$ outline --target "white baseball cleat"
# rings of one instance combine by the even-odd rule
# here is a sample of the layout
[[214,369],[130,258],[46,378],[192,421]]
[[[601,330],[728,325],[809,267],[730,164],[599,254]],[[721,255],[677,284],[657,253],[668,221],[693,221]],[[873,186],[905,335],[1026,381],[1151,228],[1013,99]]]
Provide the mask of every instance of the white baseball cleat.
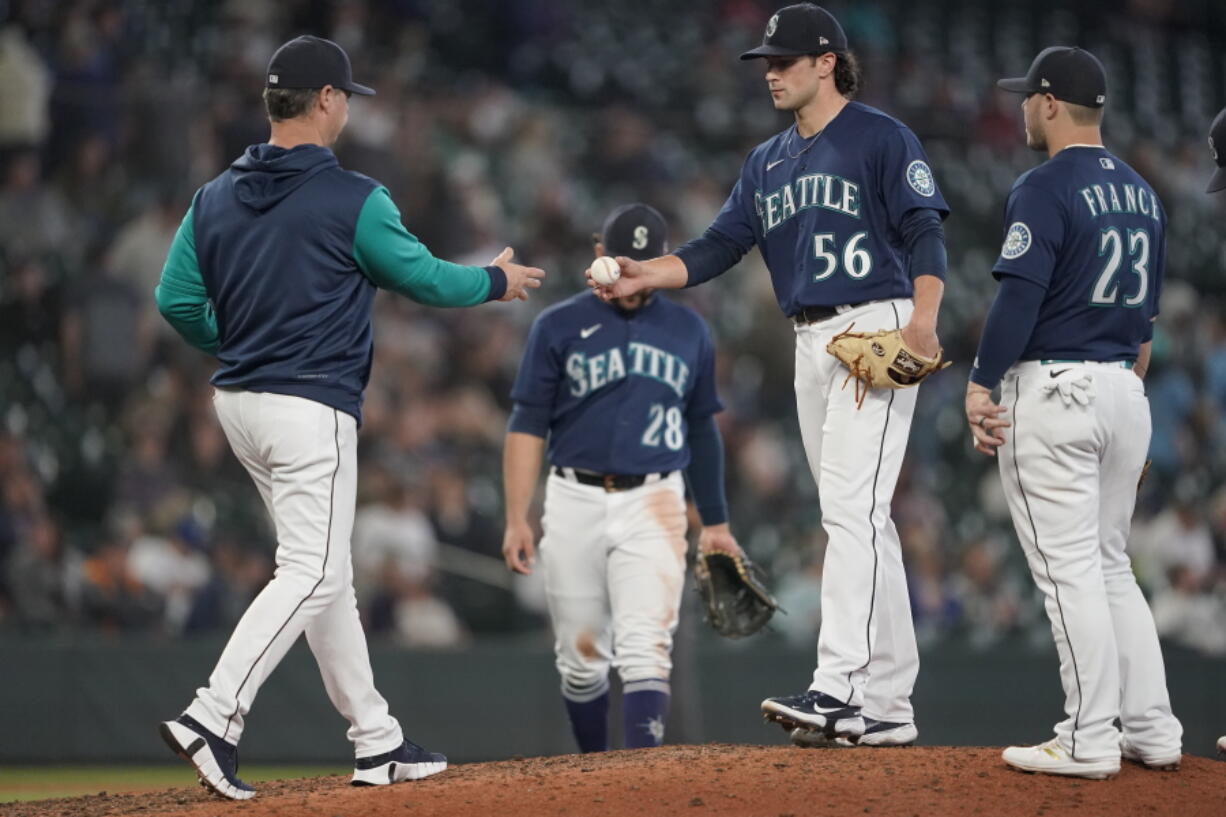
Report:
[[373,785],[383,785],[421,779],[445,771],[447,767],[447,759],[443,754],[431,752],[406,739],[398,749],[379,755],[357,759],[351,784],[356,786]]
[[828,736],[822,731],[803,728],[796,728],[791,731],[790,736],[791,743],[802,748],[822,749],[833,748],[847,748],[855,745],[845,740]]
[[791,732],[790,739],[793,744],[805,748],[897,747],[904,747],[913,744],[918,736],[918,730],[913,722],[887,722],[864,717],[865,729],[863,735],[856,739],[841,736],[832,738],[821,731],[798,728]]
[[1062,747],[1058,739],[1054,738],[1042,744],[1027,747],[1011,746],[1004,750],[1001,757],[1010,766],[1021,771],[1080,777],[1091,779],[1105,779],[1113,777],[1120,772],[1120,762],[1118,758],[1089,761],[1076,760]]
[[1120,742],[1121,755],[1123,759],[1138,763],[1150,769],[1161,771],[1176,771],[1180,769],[1181,753],[1177,750],[1160,754],[1145,754],[1132,745],[1127,738],[1122,736]]
[[860,746],[881,747],[899,747],[911,745],[918,739],[918,730],[913,722],[895,722],[879,721],[869,718],[865,718],[865,731],[856,744]]

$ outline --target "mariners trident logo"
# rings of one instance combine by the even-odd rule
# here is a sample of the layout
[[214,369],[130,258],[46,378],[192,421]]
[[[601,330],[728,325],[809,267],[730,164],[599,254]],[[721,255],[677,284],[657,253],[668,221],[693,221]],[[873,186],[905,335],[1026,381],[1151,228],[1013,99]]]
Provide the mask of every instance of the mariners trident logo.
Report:
[[908,167],[906,173],[908,183],[916,192],[925,197],[932,197],[936,191],[935,184],[932,173],[928,165],[923,160],[914,160]]
[[1215,144],[1214,138],[1211,135],[1208,139],[1209,147],[1213,158],[1215,162],[1219,159],[1218,153]]
[[1023,255],[1031,247],[1031,233],[1027,225],[1021,222],[1015,222],[1009,228],[1001,252],[1002,257],[1008,260],[1013,260]]
[[779,14],[775,14],[768,22],[765,33],[768,38],[775,34],[777,27]]

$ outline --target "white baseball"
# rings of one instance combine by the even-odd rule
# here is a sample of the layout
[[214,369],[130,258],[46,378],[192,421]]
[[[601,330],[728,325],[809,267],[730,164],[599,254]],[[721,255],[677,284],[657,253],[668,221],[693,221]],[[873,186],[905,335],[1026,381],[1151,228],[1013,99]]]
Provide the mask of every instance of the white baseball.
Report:
[[611,256],[600,256],[595,259],[590,267],[592,280],[603,286],[611,286],[617,282],[621,273],[620,266]]

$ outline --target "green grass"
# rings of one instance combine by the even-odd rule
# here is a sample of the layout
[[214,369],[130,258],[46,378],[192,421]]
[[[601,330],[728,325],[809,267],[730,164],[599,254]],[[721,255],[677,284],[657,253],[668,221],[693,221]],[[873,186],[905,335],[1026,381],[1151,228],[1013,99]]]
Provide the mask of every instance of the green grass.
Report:
[[[184,764],[143,766],[135,765],[13,766],[0,767],[0,803],[78,796],[106,791],[110,794],[192,786],[197,785],[193,772]],[[342,774],[351,771],[343,766],[284,766],[243,764],[241,772],[243,779],[252,783],[277,779],[315,777]]]

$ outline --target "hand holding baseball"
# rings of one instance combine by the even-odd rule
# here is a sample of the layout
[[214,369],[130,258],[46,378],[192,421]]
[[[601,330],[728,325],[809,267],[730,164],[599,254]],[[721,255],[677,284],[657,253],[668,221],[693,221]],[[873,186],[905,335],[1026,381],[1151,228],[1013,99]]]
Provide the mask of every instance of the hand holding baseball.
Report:
[[610,287],[614,285],[621,276],[621,269],[616,260],[609,256],[600,256],[595,259],[591,265],[589,272],[591,280],[600,285]]
[[586,271],[587,285],[595,290],[598,296],[607,301],[633,294],[649,286],[645,279],[647,272],[641,262],[622,256],[613,257],[602,256],[595,259],[591,267]]
[[512,247],[506,247],[496,258],[491,261],[490,265],[499,267],[505,273],[507,280],[506,292],[499,300],[503,301],[528,300],[528,290],[541,287],[541,280],[545,275],[544,271],[538,268],[522,266],[511,261],[514,255]]

